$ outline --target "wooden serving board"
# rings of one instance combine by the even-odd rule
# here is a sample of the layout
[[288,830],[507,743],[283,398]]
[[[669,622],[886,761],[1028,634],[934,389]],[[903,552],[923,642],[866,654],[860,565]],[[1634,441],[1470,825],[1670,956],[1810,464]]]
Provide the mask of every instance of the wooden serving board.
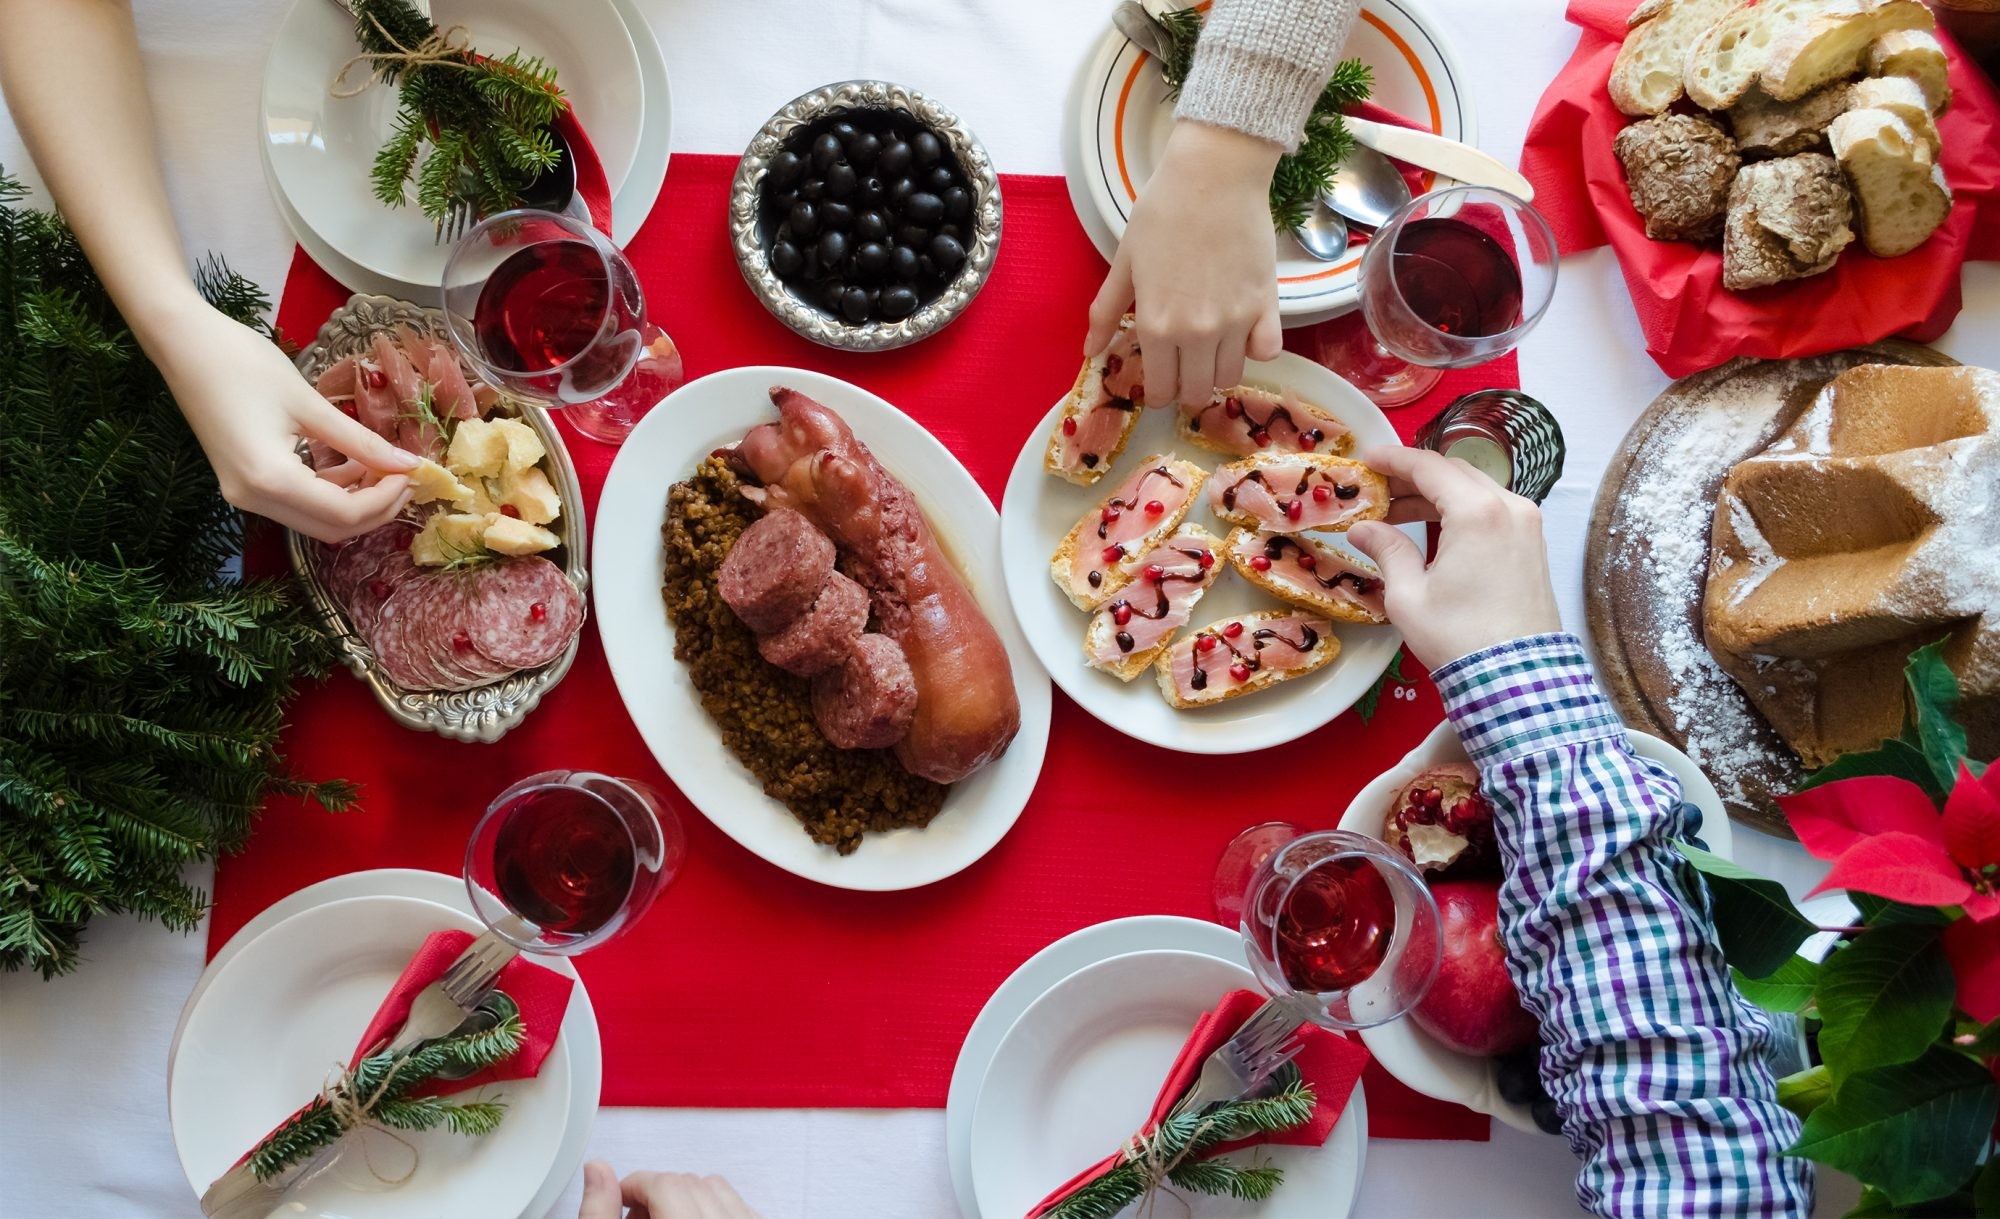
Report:
[[1709,775],[1735,819],[1786,838],[1791,833],[1771,796],[1792,791],[1805,772],[1798,757],[1775,733],[1702,647],[1701,600],[1709,564],[1709,533],[1718,487],[1733,464],[1763,449],[1795,421],[1829,379],[1860,364],[1949,365],[1956,362],[1926,347],[1894,340],[1800,360],[1738,360],[1680,379],[1658,396],[1631,427],[1600,485],[1588,531],[1584,575],[1588,625],[1607,692],[1628,724],[1676,744]]

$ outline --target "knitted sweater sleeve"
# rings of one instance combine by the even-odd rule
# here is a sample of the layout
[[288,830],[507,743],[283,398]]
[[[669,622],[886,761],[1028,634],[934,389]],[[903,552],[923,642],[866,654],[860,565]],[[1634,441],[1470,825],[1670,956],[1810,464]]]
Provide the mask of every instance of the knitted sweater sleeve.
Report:
[[1328,81],[1358,13],[1359,0],[1214,0],[1205,22],[1192,68],[1181,91],[1176,116],[1236,130],[1280,145],[1288,152],[1296,150],[1312,105]]

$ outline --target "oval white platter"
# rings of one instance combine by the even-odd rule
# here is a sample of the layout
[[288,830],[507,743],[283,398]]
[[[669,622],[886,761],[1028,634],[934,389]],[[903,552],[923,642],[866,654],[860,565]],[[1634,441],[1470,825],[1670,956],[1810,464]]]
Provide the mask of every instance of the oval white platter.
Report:
[[[1141,741],[1192,754],[1238,754],[1285,744],[1324,725],[1353,705],[1376,682],[1402,643],[1394,627],[1335,623],[1342,653],[1324,669],[1259,693],[1201,709],[1178,712],[1165,701],[1150,669],[1128,683],[1086,666],[1082,644],[1089,617],[1070,602],[1049,576],[1050,557],[1075,523],[1116,489],[1119,480],[1147,455],[1169,452],[1212,470],[1225,456],[1178,442],[1174,410],[1147,410],[1113,470],[1094,487],[1079,487],[1046,473],[1042,463],[1048,436],[1056,424],[1059,401],[1029,435],[1010,476],[1003,503],[1001,547],[1009,597],[1037,656],[1060,688],[1096,719]],[[1286,351],[1276,361],[1248,363],[1243,381],[1254,386],[1289,389],[1334,414],[1355,432],[1353,452],[1401,442],[1385,415],[1354,387],[1314,361]],[[1280,602],[1226,571],[1194,608],[1191,628],[1252,610],[1282,608]],[[1230,531],[1203,504],[1186,518],[1222,538]],[[1420,547],[1424,544],[1423,527],[1404,527]],[[1343,546],[1340,534],[1310,535]]]
[[[914,888],[951,876],[980,858],[1011,828],[1035,786],[1047,744],[1052,703],[1047,681],[1014,617],[993,559],[999,552],[999,519],[985,493],[953,455],[920,424],[882,398],[836,378],[800,369],[767,366],[731,369],[684,384],[646,416],[621,448],[599,499],[593,543],[593,596],[599,630],[620,695],[651,751],[685,796],[735,841],[782,869],[835,887],[876,891]],[[767,391],[778,384],[800,390],[837,412],[914,496],[1006,647],[1021,708],[1021,729],[1003,757],[954,787],[930,825],[871,835],[847,857],[812,841],[791,814],[729,753],[680,662],[673,657],[674,633],[663,604],[664,560],[660,534],[670,485],[689,476],[705,456],[777,416]]]
[[[1484,1113],[1527,1133],[1539,1131],[1526,1106],[1509,1103],[1499,1095],[1496,1060],[1459,1053],[1437,1041],[1407,1017],[1359,1032],[1364,1044],[1388,1072],[1416,1091]],[[1385,815],[1397,791],[1424,770],[1439,764],[1468,761],[1453,726],[1447,720],[1392,768],[1361,789],[1343,815],[1338,828],[1379,839]],[[1641,732],[1627,730],[1635,754],[1664,766],[1681,782],[1684,799],[1699,807],[1703,816],[1700,836],[1712,852],[1729,859],[1734,852],[1731,822],[1715,789],[1690,758],[1660,739]]]

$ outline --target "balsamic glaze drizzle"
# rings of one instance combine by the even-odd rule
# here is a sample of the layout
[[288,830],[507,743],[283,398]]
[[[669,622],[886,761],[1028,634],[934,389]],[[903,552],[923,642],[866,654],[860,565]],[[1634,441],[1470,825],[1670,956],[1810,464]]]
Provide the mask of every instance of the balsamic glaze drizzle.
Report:
[[1225,510],[1234,510],[1239,489],[1245,484],[1254,482],[1265,487],[1277,502],[1281,511],[1288,511],[1291,502],[1305,498],[1313,476],[1318,474],[1327,479],[1335,498],[1343,502],[1357,498],[1361,489],[1358,484],[1350,486],[1339,482],[1316,467],[1307,466],[1292,492],[1293,500],[1289,501],[1282,498],[1266,477],[1263,469],[1252,469],[1222,492],[1222,504]]
[[1268,433],[1271,424],[1281,419],[1290,426],[1307,448],[1314,448],[1326,439],[1324,430],[1317,427],[1302,429],[1286,403],[1274,404],[1271,411],[1263,420],[1258,420],[1252,412],[1252,405],[1237,395],[1230,395],[1219,400],[1213,400],[1189,420],[1189,429],[1199,434],[1202,430],[1204,417],[1213,411],[1222,410],[1227,418],[1228,403],[1235,402],[1241,413],[1240,417],[1246,422],[1252,439],[1260,432]]
[[[1356,596],[1369,596],[1381,589],[1383,581],[1351,569],[1340,570],[1330,578],[1321,574],[1316,567],[1312,569],[1300,569],[1301,574],[1314,580],[1325,590],[1336,590],[1344,583],[1351,584]],[[1273,535],[1265,540],[1263,551],[1266,558],[1275,563],[1284,559],[1287,549],[1296,549],[1305,554],[1305,548],[1297,539],[1283,535]]]
[[1250,636],[1251,650],[1247,653],[1228,637],[1220,632],[1206,630],[1199,632],[1194,642],[1194,663],[1189,685],[1196,691],[1205,690],[1208,679],[1201,658],[1200,639],[1206,638],[1212,639],[1229,650],[1232,661],[1242,663],[1253,673],[1260,671],[1262,666],[1259,654],[1273,639],[1284,644],[1301,654],[1310,653],[1321,639],[1318,631],[1310,626],[1302,626],[1299,640],[1292,640],[1273,627],[1258,628]]
[[[1144,608],[1132,605],[1131,600],[1122,597],[1108,604],[1107,610],[1115,616],[1121,606],[1133,615],[1153,621],[1163,620],[1171,611],[1171,597],[1167,586],[1170,582],[1179,581],[1198,584],[1205,581],[1208,569],[1201,566],[1201,559],[1205,551],[1199,548],[1173,547],[1197,565],[1194,572],[1165,572],[1156,586],[1158,593],[1157,604],[1152,612],[1147,612]],[[1136,644],[1128,632],[1121,631],[1114,637],[1121,651],[1129,653]]]

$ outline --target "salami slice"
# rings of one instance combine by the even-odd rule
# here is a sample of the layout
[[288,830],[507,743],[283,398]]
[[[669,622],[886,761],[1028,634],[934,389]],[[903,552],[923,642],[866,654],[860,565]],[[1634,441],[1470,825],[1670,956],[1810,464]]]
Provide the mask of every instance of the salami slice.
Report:
[[538,667],[556,658],[580,628],[584,609],[581,593],[556,564],[539,556],[504,559],[474,570],[468,595],[469,633],[474,650],[496,664],[514,670]]
[[424,569],[418,567],[410,557],[407,548],[389,550],[374,568],[361,577],[347,605],[349,619],[356,632],[365,638],[372,638],[381,610],[402,585],[424,574]]
[[413,580],[407,582],[384,602],[370,635],[370,646],[379,665],[391,681],[407,690],[426,690],[440,688],[444,679],[427,661],[427,650],[417,642],[411,629],[422,617],[414,608],[426,584]]
[[422,621],[413,628],[438,668],[465,688],[483,685],[509,675],[513,670],[497,664],[481,654],[473,647],[470,628],[472,578],[463,573],[453,573],[440,578],[433,592]]
[[322,572],[322,582],[329,596],[340,606],[350,605],[361,582],[371,574],[387,554],[396,549],[406,549],[417,531],[402,521],[393,521],[350,541],[333,554]]

